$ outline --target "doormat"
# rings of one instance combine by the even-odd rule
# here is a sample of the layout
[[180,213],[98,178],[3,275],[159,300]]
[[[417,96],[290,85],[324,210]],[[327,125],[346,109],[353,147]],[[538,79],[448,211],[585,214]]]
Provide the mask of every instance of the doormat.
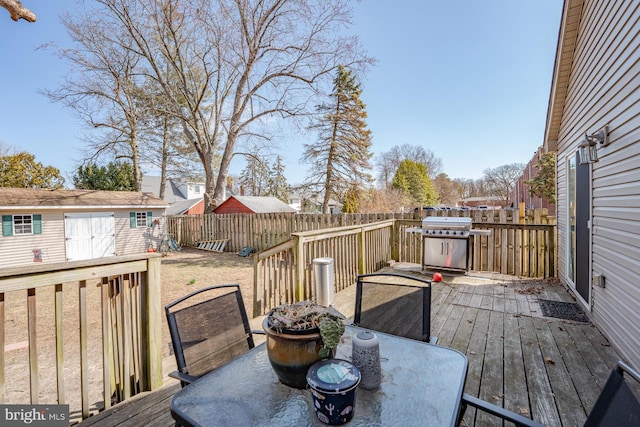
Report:
[[585,314],[581,308],[577,303],[573,303],[539,299],[539,301],[543,315],[547,317],[551,317],[580,322],[589,322],[589,318]]

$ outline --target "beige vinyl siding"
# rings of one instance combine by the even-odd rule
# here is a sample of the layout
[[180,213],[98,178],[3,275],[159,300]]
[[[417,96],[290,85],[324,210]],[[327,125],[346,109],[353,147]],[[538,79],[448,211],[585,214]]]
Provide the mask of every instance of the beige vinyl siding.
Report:
[[566,181],[566,155],[573,155],[585,132],[592,133],[609,124],[611,145],[598,147],[599,161],[592,165],[592,273],[606,276],[606,288],[592,287],[591,315],[594,322],[609,338],[613,346],[636,368],[640,368],[640,91],[640,1],[585,1],[562,120],[558,144],[558,174],[558,234],[561,253],[558,261],[561,277],[565,282],[567,244]]
[[61,212],[43,211],[30,211],[18,210],[20,211],[2,212],[2,215],[39,214],[42,216],[42,234],[2,236],[0,232],[0,268],[31,264],[34,263],[34,258],[33,249],[40,249],[42,252],[42,262],[60,262],[65,261],[64,220]]
[[[148,242],[152,247],[157,248],[160,239],[162,235],[163,223],[162,216],[165,210],[159,209],[149,209],[142,208],[138,209],[129,209],[125,211],[115,211],[116,237],[116,251],[117,255],[128,255],[146,251]],[[160,224],[153,224],[148,231],[147,227],[142,227],[130,228],[130,212],[152,212],[152,220],[160,219]]]
[[[131,208],[123,209],[68,209],[58,208],[46,210],[18,210],[14,211],[2,210],[2,215],[29,214],[42,214],[42,234],[5,236],[0,235],[0,268],[34,264],[33,250],[39,248],[42,252],[42,262],[45,263],[66,261],[66,255],[64,214],[76,213],[114,212],[116,255],[127,255],[145,252],[147,248],[148,234],[152,240],[152,247],[157,247],[162,234],[164,209],[151,209],[142,207],[135,209]],[[130,212],[152,212],[153,219],[160,219],[160,224],[151,227],[151,233],[147,233],[147,227],[130,228]]]
[[558,156],[556,160],[557,166],[557,197],[556,204],[557,226],[558,256],[557,262],[558,264],[558,274],[563,278],[567,270],[567,255],[569,251],[569,246],[567,222],[567,182],[566,178],[567,174],[567,156],[562,157]]

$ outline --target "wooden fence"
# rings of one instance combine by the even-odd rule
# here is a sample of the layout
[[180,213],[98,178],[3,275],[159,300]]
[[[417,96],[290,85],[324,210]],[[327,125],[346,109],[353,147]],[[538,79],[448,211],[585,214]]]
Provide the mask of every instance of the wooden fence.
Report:
[[[292,234],[292,239],[267,250],[259,252],[254,256],[254,316],[261,316],[279,304],[314,298],[313,258],[333,257],[334,271],[334,290],[337,292],[355,283],[357,275],[378,271],[390,260],[411,263],[422,264],[422,233],[407,232],[409,228],[420,227],[421,220],[387,220],[361,226],[349,226]],[[485,271],[525,277],[550,277],[555,275],[555,225],[539,225],[484,223],[474,224],[474,228],[492,230],[489,236],[471,236],[469,243],[469,269],[473,271]]]
[[[183,246],[195,247],[197,242],[227,239],[225,251],[237,252],[244,247],[250,247],[257,251],[262,251],[289,240],[293,233],[347,226],[362,225],[390,219],[403,220],[421,220],[420,213],[339,214],[306,214],[270,213],[268,214],[220,214],[168,216],[165,223],[168,232]],[[516,209],[479,210],[461,211],[456,210],[424,211],[421,215],[450,216],[470,216],[474,223],[530,224],[555,224],[555,218],[548,216],[546,209],[531,209],[521,213]]]
[[[6,351],[0,351],[0,403],[57,403],[70,405],[71,419],[85,419],[95,410],[110,407],[113,403],[125,400],[139,392],[155,389],[162,386],[161,325],[160,256],[155,254],[144,254],[100,259],[0,269],[0,348]],[[102,348],[101,352],[90,351],[94,347]]]
[[[470,237],[469,248],[469,270],[483,272],[494,272],[522,277],[545,278],[556,276],[556,238],[555,234],[556,226],[552,224],[526,224],[492,223],[473,223],[473,229],[491,230],[490,235],[486,236],[475,235]],[[422,264],[422,234],[405,232],[409,228],[420,227],[420,221],[414,220],[396,220],[396,228],[394,244],[396,248],[393,253],[393,259],[402,262]]]

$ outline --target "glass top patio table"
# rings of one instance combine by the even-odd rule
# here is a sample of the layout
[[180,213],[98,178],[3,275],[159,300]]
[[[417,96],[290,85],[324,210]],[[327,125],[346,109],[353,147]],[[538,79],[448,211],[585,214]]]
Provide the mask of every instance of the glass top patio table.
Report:
[[[455,426],[467,372],[467,357],[456,350],[432,345],[425,342],[375,332],[379,339],[380,354],[383,377],[381,386],[375,390],[356,389],[354,415],[348,426],[387,426],[391,425],[414,426]],[[177,392],[171,400],[171,414],[182,426],[323,426],[316,416],[310,391],[292,388],[280,383],[269,362],[265,344],[262,344]],[[336,352],[336,358],[351,360],[352,337],[363,328],[348,325]]]

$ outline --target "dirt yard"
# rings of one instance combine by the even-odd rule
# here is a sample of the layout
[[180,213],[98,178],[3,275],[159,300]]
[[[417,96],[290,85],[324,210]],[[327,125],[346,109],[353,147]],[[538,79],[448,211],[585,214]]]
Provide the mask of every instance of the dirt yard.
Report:
[[[249,318],[252,318],[253,292],[253,261],[251,257],[242,257],[234,253],[218,253],[201,250],[185,248],[180,252],[172,252],[162,259],[162,302],[163,306],[189,293],[210,285],[223,284],[237,284],[241,285],[241,290]],[[163,357],[169,356],[171,342],[165,318],[163,316]]]

